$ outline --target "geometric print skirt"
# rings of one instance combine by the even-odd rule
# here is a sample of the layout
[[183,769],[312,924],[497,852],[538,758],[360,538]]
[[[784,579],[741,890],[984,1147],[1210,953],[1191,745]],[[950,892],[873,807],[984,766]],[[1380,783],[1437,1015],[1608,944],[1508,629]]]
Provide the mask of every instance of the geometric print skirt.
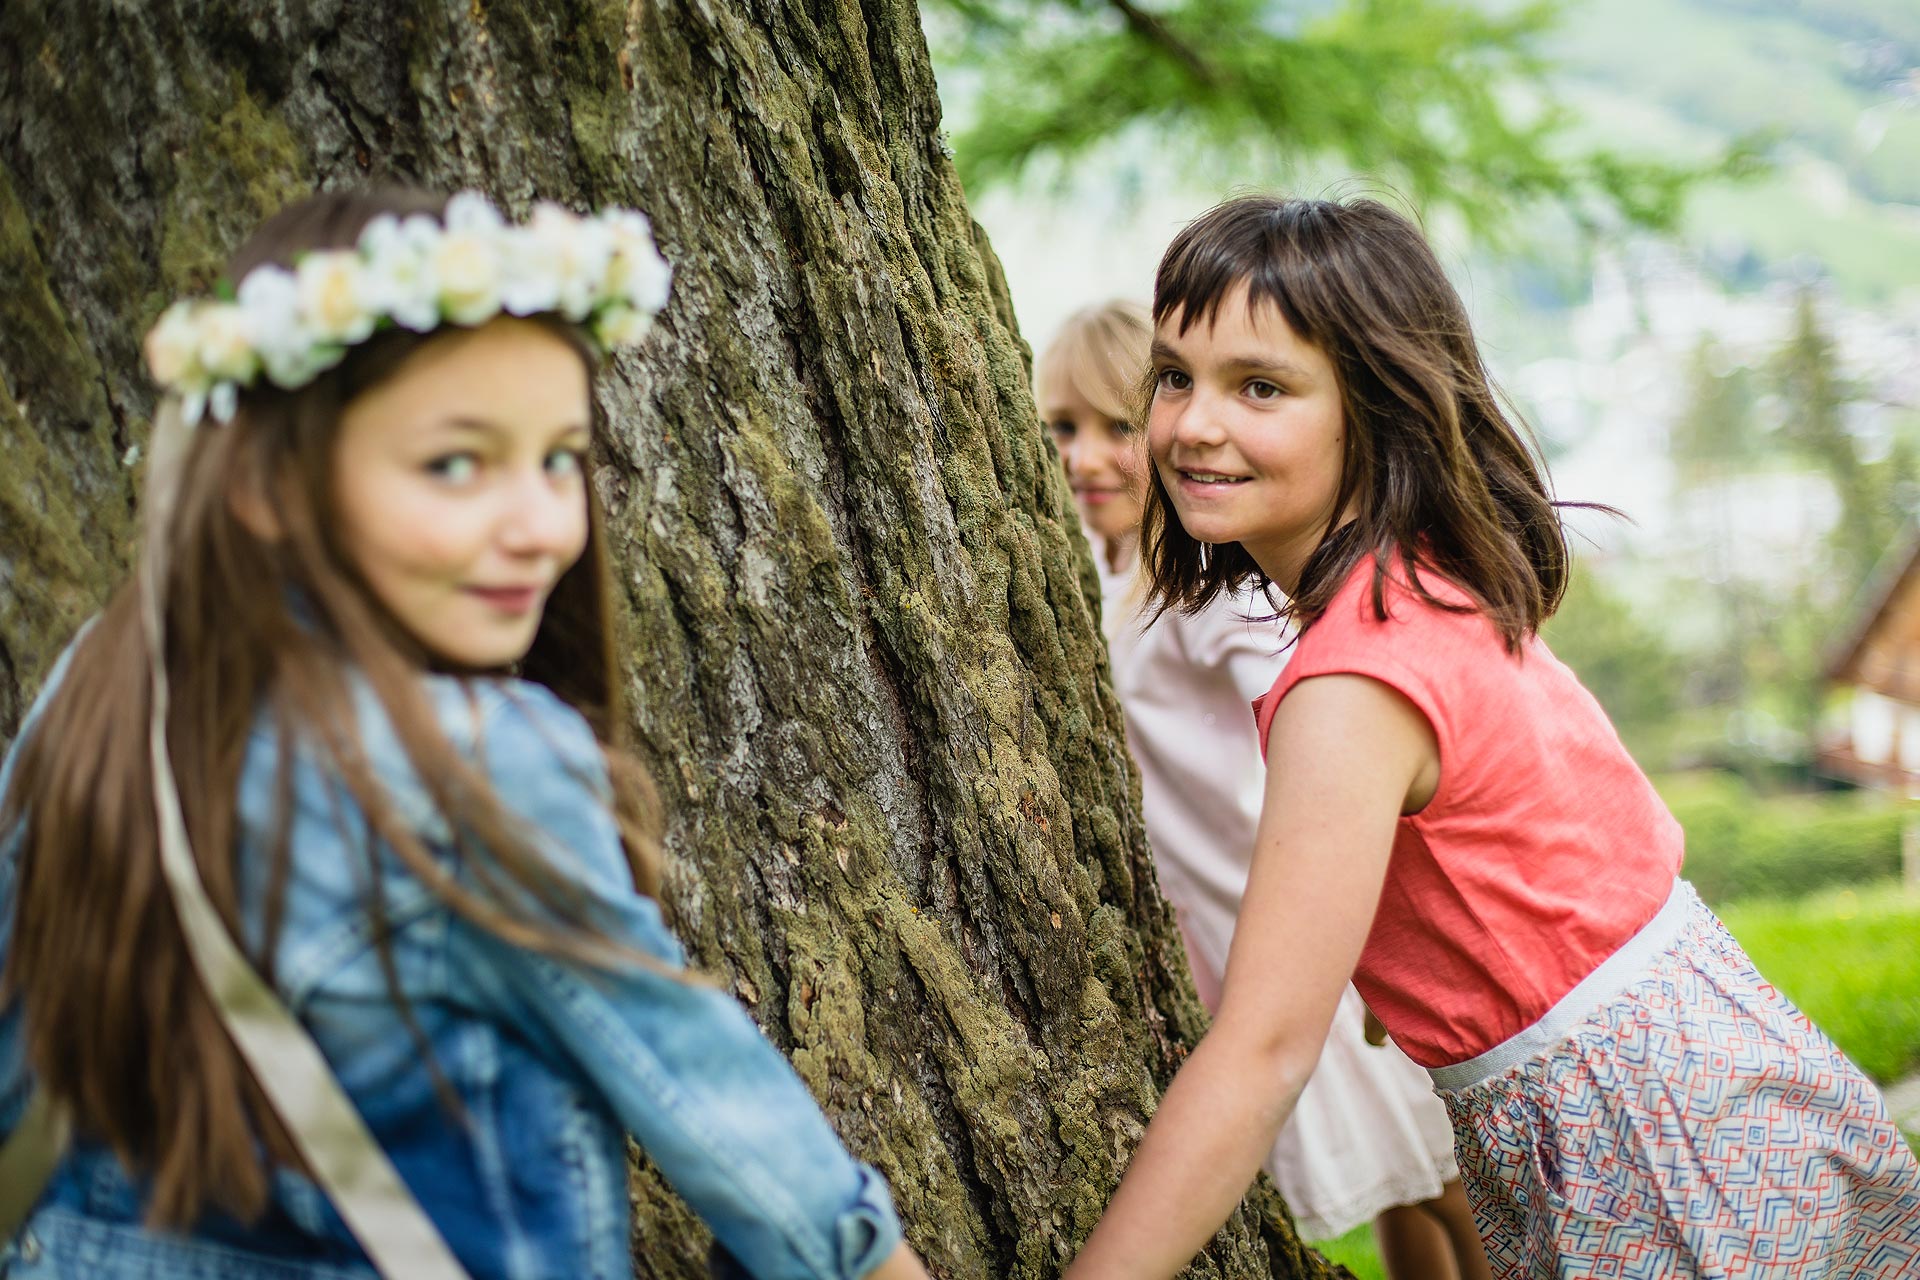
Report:
[[1461,1176],[1495,1275],[1503,1280],[1900,1280],[1920,1277],[1920,1168],[1876,1088],[1811,1021],[1760,976],[1742,949],[1686,882],[1677,882],[1673,896],[1655,919],[1535,1025],[1481,1057],[1431,1073],[1452,1121]]

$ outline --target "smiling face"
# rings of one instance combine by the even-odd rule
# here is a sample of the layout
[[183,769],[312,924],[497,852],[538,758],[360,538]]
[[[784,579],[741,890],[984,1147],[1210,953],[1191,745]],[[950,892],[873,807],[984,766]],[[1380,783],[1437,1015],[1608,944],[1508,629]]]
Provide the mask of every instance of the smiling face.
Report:
[[354,398],[343,411],[333,448],[332,505],[340,545],[378,601],[428,651],[447,664],[476,669],[498,668],[523,658],[533,642],[550,589],[585,549],[589,529],[583,461],[590,437],[589,370],[579,353],[554,331],[534,322],[501,317],[472,332],[447,333],[415,351],[389,376]]
[[1040,400],[1048,429],[1058,447],[1084,527],[1101,537],[1113,551],[1121,550],[1137,532],[1142,514],[1142,473],[1145,460],[1142,440],[1130,422],[1112,416],[1091,403],[1072,379],[1050,366],[1043,372]]
[[1300,338],[1271,303],[1250,307],[1244,281],[1224,296],[1210,321],[1203,315],[1180,334],[1181,312],[1172,311],[1156,326],[1153,353],[1155,385],[1149,421],[1149,448],[1160,481],[1187,534],[1204,543],[1239,543],[1282,591],[1294,592],[1303,566],[1335,521],[1345,445],[1342,397],[1335,369],[1324,351]]

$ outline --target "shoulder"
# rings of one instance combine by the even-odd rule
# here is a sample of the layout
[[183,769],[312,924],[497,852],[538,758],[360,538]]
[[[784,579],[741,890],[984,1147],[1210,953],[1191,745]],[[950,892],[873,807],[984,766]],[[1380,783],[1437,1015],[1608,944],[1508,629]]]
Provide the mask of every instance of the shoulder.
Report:
[[[544,686],[515,679],[420,675],[410,691],[419,696],[413,707],[424,712],[458,758],[477,770],[506,807],[523,812],[611,801],[611,791],[600,746],[585,718]],[[357,673],[348,675],[353,747],[401,821],[428,840],[449,840],[453,834],[447,816],[420,772],[391,711],[369,680]],[[310,731],[296,730],[293,736],[293,790],[299,807],[330,814],[346,796],[329,754]],[[264,705],[256,720],[242,783],[242,807],[254,818],[264,818],[281,763],[280,738],[270,712]]]
[[[597,768],[604,772],[599,744],[585,718],[544,685],[505,677],[467,678],[443,675],[420,676],[417,687],[440,732],[458,753],[508,784],[516,777],[553,768],[572,770]],[[368,681],[357,676],[353,682],[356,724],[368,757],[396,764],[406,755],[388,709]]]
[[1498,633],[1467,591],[1429,568],[1410,574],[1397,556],[1379,576],[1369,556],[1354,567],[1324,609],[1301,633],[1291,658],[1256,710],[1256,722],[1263,745],[1281,699],[1301,682],[1320,675],[1362,675],[1389,686],[1421,709],[1444,744],[1450,728],[1449,703],[1474,694],[1508,654]]
[[450,676],[426,677],[426,691],[441,728],[456,748],[486,770],[506,799],[518,788],[556,774],[598,781],[604,788],[606,770],[601,745],[584,716],[544,685],[516,679],[461,680]]
[[1317,619],[1303,632],[1302,643],[1317,633],[1322,639],[1330,634],[1453,625],[1488,626],[1472,594],[1432,568],[1409,564],[1396,555],[1379,573],[1374,559],[1369,555],[1353,567]]

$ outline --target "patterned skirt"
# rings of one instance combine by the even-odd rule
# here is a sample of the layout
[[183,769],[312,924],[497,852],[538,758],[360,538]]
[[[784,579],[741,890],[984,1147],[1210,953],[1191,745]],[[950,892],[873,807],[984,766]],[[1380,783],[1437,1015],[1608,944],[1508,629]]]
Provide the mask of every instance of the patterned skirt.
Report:
[[1920,1276],[1920,1168],[1875,1087],[1819,1029],[1756,972],[1749,958],[1689,886],[1682,881],[1657,917],[1533,1027],[1476,1059],[1431,1073],[1452,1121],[1462,1178],[1496,1277],[1531,1280],[1893,1280]]

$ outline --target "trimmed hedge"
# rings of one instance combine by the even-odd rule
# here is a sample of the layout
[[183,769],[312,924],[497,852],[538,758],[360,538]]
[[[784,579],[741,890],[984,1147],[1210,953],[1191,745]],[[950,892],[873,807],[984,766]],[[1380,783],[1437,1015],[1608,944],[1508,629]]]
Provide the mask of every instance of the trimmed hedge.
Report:
[[1686,855],[1682,873],[1710,904],[1759,897],[1792,898],[1829,886],[1863,884],[1900,875],[1902,829],[1909,809],[1868,791],[1768,797],[1756,794],[1737,776],[1726,773],[1696,773],[1661,779],[1660,791],[1686,832]]

